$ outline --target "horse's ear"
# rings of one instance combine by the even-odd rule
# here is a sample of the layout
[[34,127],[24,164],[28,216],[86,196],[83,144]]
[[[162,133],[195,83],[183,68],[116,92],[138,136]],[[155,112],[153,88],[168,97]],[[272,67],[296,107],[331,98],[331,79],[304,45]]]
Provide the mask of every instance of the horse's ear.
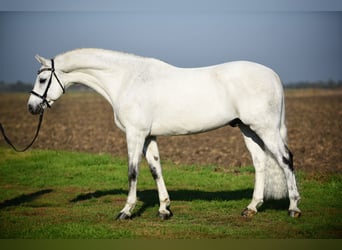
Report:
[[45,66],[48,66],[49,60],[42,57],[37,54],[35,57],[38,62]]

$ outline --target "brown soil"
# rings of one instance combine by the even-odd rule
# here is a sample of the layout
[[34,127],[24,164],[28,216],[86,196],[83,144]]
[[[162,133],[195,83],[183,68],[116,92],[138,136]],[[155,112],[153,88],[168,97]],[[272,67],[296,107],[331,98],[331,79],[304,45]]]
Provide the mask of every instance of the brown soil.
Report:
[[[289,145],[294,154],[295,168],[304,170],[315,176],[321,176],[342,171],[342,89],[328,90],[291,90],[286,92],[286,109],[289,139]],[[94,153],[107,152],[115,156],[126,157],[127,153],[124,133],[114,126],[112,107],[101,97],[94,93],[68,93],[55,103],[52,109],[46,112],[39,136],[33,148],[81,151]],[[216,165],[221,169],[225,169],[230,166],[245,166],[251,164],[250,156],[245,146],[239,129],[228,126],[217,130],[201,134],[185,136],[163,137],[158,138],[160,153],[163,161],[171,161],[177,164],[191,164]],[[24,146],[29,142],[34,134],[38,118],[29,114],[26,107],[28,95],[20,94],[0,94],[0,120],[4,125],[9,136],[17,146]],[[0,145],[5,146],[4,140],[0,139]]]

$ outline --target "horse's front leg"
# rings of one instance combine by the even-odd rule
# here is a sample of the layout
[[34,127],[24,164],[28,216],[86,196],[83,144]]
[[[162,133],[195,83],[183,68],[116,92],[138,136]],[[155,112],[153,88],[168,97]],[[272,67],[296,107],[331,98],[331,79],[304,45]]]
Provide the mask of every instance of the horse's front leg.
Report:
[[130,219],[132,215],[133,210],[135,207],[137,200],[137,180],[139,172],[139,165],[143,149],[144,143],[146,137],[146,133],[133,129],[128,131],[127,129],[126,134],[128,153],[128,172],[129,190],[127,199],[126,203],[124,207],[116,218],[120,220]]
[[158,216],[163,220],[169,219],[173,215],[170,209],[170,201],[168,193],[163,179],[161,166],[159,152],[156,140],[156,138],[151,136],[146,139],[143,152],[150,168],[151,173],[153,177],[156,182],[158,190],[160,205]]

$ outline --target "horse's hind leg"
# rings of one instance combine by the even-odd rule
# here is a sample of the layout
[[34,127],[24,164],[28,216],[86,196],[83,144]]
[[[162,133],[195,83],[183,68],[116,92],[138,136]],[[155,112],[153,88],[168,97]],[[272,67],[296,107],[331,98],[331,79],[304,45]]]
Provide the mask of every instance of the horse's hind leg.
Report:
[[285,143],[280,134],[279,130],[276,129],[272,130],[263,130],[258,133],[262,139],[265,144],[267,148],[271,153],[278,164],[283,170],[285,175],[287,186],[290,203],[289,210],[289,215],[292,217],[298,217],[302,214],[298,207],[298,203],[300,200],[300,196],[297,187],[294,171],[293,162],[293,158],[292,154]]
[[145,142],[144,148],[143,152],[150,168],[151,173],[157,185],[160,203],[160,206],[158,215],[162,220],[168,219],[173,215],[170,209],[170,201],[169,196],[163,179],[161,166],[159,152],[157,144],[156,139],[155,137],[148,137]]
[[246,124],[240,123],[239,126],[240,129],[243,134],[245,143],[252,157],[253,163],[255,170],[255,182],[253,196],[251,203],[247,207],[242,213],[242,216],[246,217],[250,217],[257,213],[257,209],[263,204],[264,193],[265,175],[265,166],[266,156],[264,148],[264,145],[262,141],[255,132],[250,129]]

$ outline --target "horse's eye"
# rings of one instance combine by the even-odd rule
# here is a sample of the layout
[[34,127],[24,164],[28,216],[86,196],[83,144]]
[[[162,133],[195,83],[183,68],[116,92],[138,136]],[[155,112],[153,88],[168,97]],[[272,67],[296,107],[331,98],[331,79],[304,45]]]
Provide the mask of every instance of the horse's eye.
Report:
[[46,80],[45,78],[40,78],[39,80],[40,84],[44,84]]

